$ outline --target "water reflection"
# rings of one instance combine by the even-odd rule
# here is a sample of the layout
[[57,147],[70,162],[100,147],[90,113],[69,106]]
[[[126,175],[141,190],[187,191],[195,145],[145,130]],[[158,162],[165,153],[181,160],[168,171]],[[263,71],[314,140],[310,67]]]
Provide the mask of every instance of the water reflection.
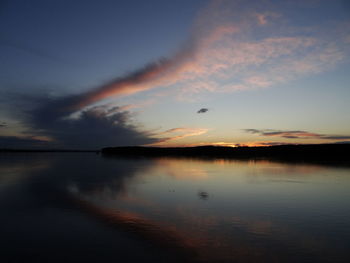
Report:
[[[0,216],[0,225],[4,238],[1,246],[6,248],[5,258],[22,261],[16,250],[36,261],[60,262],[65,261],[105,262],[122,259],[126,262],[150,261],[179,262],[190,261],[211,262],[349,262],[348,252],[350,241],[350,209],[348,205],[350,180],[349,168],[342,168],[303,164],[289,164],[266,161],[210,160],[163,158],[151,159],[125,159],[105,158],[91,154],[62,154],[33,154],[24,158],[14,155],[1,160],[0,169],[6,175],[0,177],[0,182],[8,182],[8,178],[16,178],[0,189],[0,208],[8,214]],[[7,240],[15,240],[11,245]],[[10,167],[19,167],[12,171]]]
[[98,213],[94,213],[93,205],[78,199],[71,190],[75,186],[81,194],[97,196],[101,193],[108,193],[104,198],[115,198],[124,193],[128,183],[133,180],[134,175],[141,170],[147,170],[153,161],[139,161],[136,166],[131,160],[107,160],[93,154],[59,154],[35,154],[2,156],[0,166],[4,169],[11,166],[15,167],[30,167],[26,164],[43,163],[40,168],[22,170],[23,173],[10,183],[3,183],[4,187],[0,188],[0,232],[1,262],[108,262],[112,261],[133,262],[180,262],[189,257],[185,252],[180,253],[169,245],[159,250],[159,246],[150,242],[132,230],[124,232],[124,224],[119,224],[127,219],[119,220],[116,224],[108,222],[111,214],[108,210],[103,214],[99,212],[104,210],[95,206]]

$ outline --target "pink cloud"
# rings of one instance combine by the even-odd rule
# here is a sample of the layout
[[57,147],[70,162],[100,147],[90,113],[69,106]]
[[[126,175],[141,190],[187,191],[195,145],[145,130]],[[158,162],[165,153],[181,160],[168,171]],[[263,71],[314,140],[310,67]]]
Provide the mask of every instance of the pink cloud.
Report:
[[[148,145],[159,146],[168,146],[170,142],[188,137],[194,136],[198,136],[204,134],[208,132],[208,129],[202,128],[177,127],[179,128],[173,128],[156,134],[154,135],[158,137],[156,138],[161,138],[156,142]],[[163,136],[167,136],[168,137],[163,137]]]
[[[258,3],[245,6],[238,1],[211,1],[208,6],[200,11],[198,16],[195,20],[190,37],[180,50],[167,59],[162,59],[139,70],[78,96],[67,108],[77,110],[105,99],[115,97],[127,96],[153,89],[171,87],[177,89],[179,99],[192,101],[199,93],[226,92],[259,88],[266,88],[298,78],[308,74],[314,74],[322,72],[336,66],[345,56],[344,49],[340,48],[341,43],[346,43],[349,34],[342,33],[344,37],[336,40],[325,41],[321,35],[317,35],[317,30],[309,37],[305,37],[305,34],[298,34],[296,29],[290,30],[287,24],[283,30],[282,24],[278,30],[273,30],[282,15],[271,11],[272,5],[262,9]],[[259,38],[252,38],[256,31],[270,29]]]

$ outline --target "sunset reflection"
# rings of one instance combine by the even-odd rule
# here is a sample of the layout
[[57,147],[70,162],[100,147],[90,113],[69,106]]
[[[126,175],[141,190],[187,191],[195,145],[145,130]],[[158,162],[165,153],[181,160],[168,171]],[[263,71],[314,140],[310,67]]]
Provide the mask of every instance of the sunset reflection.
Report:
[[[273,251],[277,248],[286,252],[292,244],[299,253],[308,253],[316,249],[322,254],[322,249],[326,249],[329,244],[317,239],[317,234],[303,230],[307,225],[309,216],[324,214],[325,207],[318,201],[304,200],[304,195],[312,193],[320,200],[326,200],[327,196],[319,185],[312,184],[290,185],[290,182],[317,182],[321,185],[328,180],[326,174],[344,172],[332,168],[313,165],[300,165],[263,161],[232,161],[219,159],[212,161],[164,158],[155,160],[151,168],[135,174],[135,177],[126,184],[124,189],[112,198],[103,191],[84,193],[77,190],[70,193],[81,208],[111,224],[139,233],[144,237],[162,245],[170,240],[171,246],[183,249],[200,261],[243,261],[266,262],[273,252],[279,259],[287,262],[297,256]],[[334,183],[335,187],[331,189],[333,195],[342,198],[350,195]],[[350,178],[346,176],[341,179],[345,184],[350,185]],[[321,227],[325,222],[316,220],[315,224]],[[298,221],[292,224],[287,223],[294,218]],[[296,219],[300,216],[305,218],[303,222]],[[292,206],[298,206],[300,210],[294,210]],[[303,210],[310,207],[310,211]],[[289,220],[285,218],[287,212]]]

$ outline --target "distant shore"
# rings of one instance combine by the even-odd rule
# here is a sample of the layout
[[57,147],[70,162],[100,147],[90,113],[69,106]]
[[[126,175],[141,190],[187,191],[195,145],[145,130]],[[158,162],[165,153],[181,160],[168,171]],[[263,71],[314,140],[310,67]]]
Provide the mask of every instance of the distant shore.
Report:
[[262,159],[297,162],[329,163],[350,165],[350,144],[309,144],[307,145],[283,145],[271,146],[249,147],[235,147],[213,146],[181,147],[153,147],[135,146],[113,147],[107,147],[100,150],[59,149],[0,149],[0,153],[84,153],[102,153],[102,155],[107,157],[111,156],[122,157],[179,157],[202,158],[245,159]]
[[271,159],[295,161],[337,162],[346,163],[350,163],[350,144],[312,144],[308,145],[285,145],[256,147],[233,147],[211,146],[185,147],[172,147],[168,148],[154,147],[143,147],[139,146],[125,147],[111,147],[103,148],[100,152],[104,155],[129,156],[162,157],[171,156],[184,157],[217,158],[251,159]]

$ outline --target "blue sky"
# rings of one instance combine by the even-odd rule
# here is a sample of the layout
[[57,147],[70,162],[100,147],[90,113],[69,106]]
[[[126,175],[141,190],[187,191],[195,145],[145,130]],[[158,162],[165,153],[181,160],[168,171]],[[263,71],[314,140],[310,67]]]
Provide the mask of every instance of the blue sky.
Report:
[[[181,146],[211,144],[218,145],[268,145],[286,143],[317,143],[350,141],[349,87],[350,5],[345,1],[310,0],[306,1],[135,1],[1,1],[0,15],[0,147],[41,147],[96,148],[117,145]],[[203,113],[196,113],[201,107],[209,110]]]

